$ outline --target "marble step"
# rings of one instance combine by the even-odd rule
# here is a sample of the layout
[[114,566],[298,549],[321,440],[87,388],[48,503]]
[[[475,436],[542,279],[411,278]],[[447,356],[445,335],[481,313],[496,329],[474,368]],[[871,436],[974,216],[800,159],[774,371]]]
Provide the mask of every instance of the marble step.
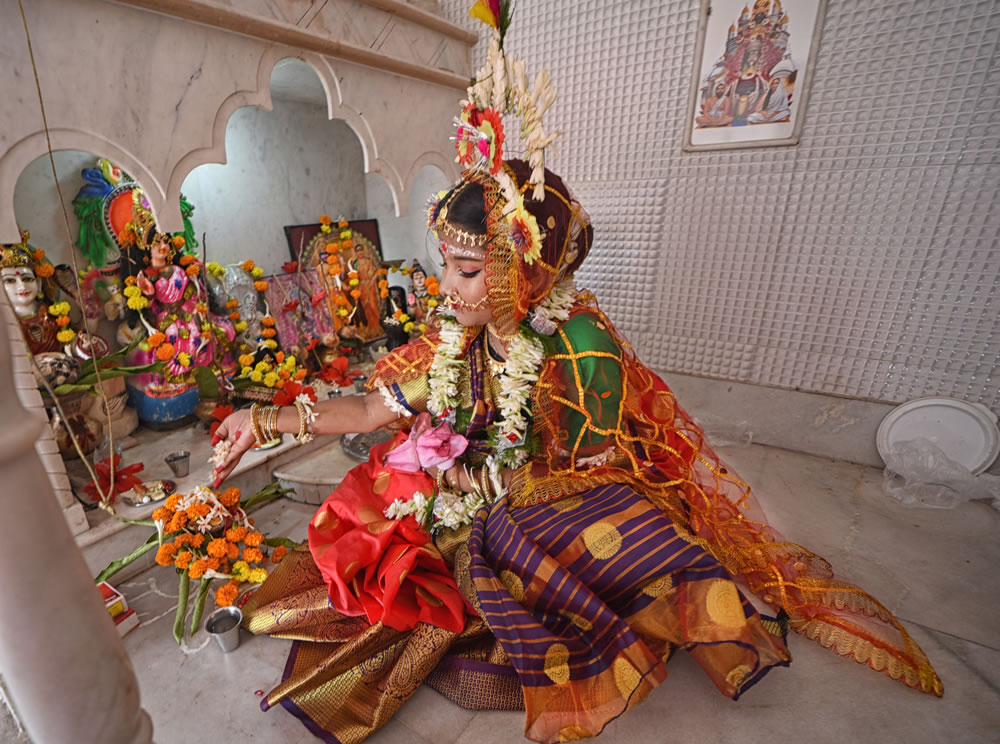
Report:
[[295,488],[296,499],[309,504],[321,504],[335,487],[340,484],[347,472],[361,462],[344,452],[339,436],[320,439],[320,447],[274,470],[273,474],[283,487]]

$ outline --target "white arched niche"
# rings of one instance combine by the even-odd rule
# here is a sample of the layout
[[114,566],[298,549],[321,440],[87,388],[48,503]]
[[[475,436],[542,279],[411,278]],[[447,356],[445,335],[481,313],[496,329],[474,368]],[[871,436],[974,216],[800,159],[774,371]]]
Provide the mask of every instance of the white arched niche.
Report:
[[387,260],[403,260],[408,264],[415,258],[431,273],[435,273],[433,266],[428,266],[426,206],[428,197],[450,186],[450,181],[441,169],[433,165],[424,165],[417,170],[410,189],[406,215],[397,217],[393,196],[384,178],[377,174],[368,174],[365,178],[365,189],[369,216],[377,219],[383,248],[383,257]]
[[225,143],[226,163],[208,163],[195,168],[185,179],[181,190],[196,209],[192,220],[199,240],[204,232],[207,260],[224,264],[239,263],[251,258],[269,274],[280,273],[282,264],[291,258],[283,227],[289,225],[318,223],[322,215],[355,219],[368,217],[365,183],[365,157],[362,144],[350,125],[341,119],[330,119],[327,93],[316,71],[303,60],[288,58],[276,63],[271,78],[272,111],[249,106],[234,111],[227,124]]

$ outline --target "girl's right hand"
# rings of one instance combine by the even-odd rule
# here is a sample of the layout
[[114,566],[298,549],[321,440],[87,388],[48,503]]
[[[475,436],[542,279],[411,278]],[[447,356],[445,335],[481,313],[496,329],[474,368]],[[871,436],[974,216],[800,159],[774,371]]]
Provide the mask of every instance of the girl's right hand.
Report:
[[213,447],[219,443],[225,441],[229,442],[231,449],[226,459],[214,472],[213,488],[217,488],[232,472],[244,454],[257,442],[252,429],[249,410],[240,410],[231,414],[221,423],[212,439]]

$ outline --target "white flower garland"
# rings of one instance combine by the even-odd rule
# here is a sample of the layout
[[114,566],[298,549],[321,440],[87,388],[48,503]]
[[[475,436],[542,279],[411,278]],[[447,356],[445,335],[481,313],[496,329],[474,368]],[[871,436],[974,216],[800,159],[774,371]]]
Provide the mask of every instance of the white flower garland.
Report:
[[549,336],[553,335],[561,324],[568,318],[570,310],[575,302],[579,292],[574,280],[570,277],[563,280],[553,287],[545,301],[534,309],[529,316],[529,325],[538,333]]
[[[528,422],[526,416],[531,390],[538,379],[540,369],[545,358],[543,345],[537,338],[520,329],[511,344],[503,375],[500,380],[501,393],[498,407],[502,417],[491,433],[500,458],[504,465],[518,467],[528,459],[524,447]],[[464,329],[452,316],[440,314],[441,338],[429,371],[429,387],[428,410],[439,418],[453,413],[458,404],[458,381],[464,361],[461,357]],[[569,277],[554,286],[545,300],[531,314],[530,323],[536,332],[552,335],[567,320],[578,293],[574,281]]]
[[456,529],[472,522],[476,511],[485,504],[481,496],[471,493],[463,495],[440,490],[434,497],[428,498],[422,491],[416,491],[409,500],[397,499],[385,509],[384,514],[389,519],[400,520],[412,514],[421,526],[433,535],[444,528]]
[[429,385],[428,408],[433,415],[439,417],[446,415],[457,405],[458,383],[462,365],[461,353],[464,330],[455,320],[442,316],[440,324],[440,341],[429,371]]

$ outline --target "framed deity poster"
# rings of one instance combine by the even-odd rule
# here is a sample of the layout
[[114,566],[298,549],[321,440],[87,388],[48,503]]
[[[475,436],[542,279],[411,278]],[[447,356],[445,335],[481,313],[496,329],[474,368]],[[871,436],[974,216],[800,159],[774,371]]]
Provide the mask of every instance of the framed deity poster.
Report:
[[355,338],[367,343],[385,335],[381,325],[381,317],[384,309],[378,286],[380,270],[383,266],[377,220],[373,219],[349,220],[342,230],[334,220],[330,232],[323,232],[321,224],[297,225],[284,227],[292,258],[299,262],[299,274],[306,273],[313,275],[310,281],[319,283],[308,287],[311,305],[321,301],[325,303],[334,331],[343,338]]
[[798,144],[800,136],[805,107],[813,76],[827,0],[702,0],[683,149],[688,151],[725,149]]

